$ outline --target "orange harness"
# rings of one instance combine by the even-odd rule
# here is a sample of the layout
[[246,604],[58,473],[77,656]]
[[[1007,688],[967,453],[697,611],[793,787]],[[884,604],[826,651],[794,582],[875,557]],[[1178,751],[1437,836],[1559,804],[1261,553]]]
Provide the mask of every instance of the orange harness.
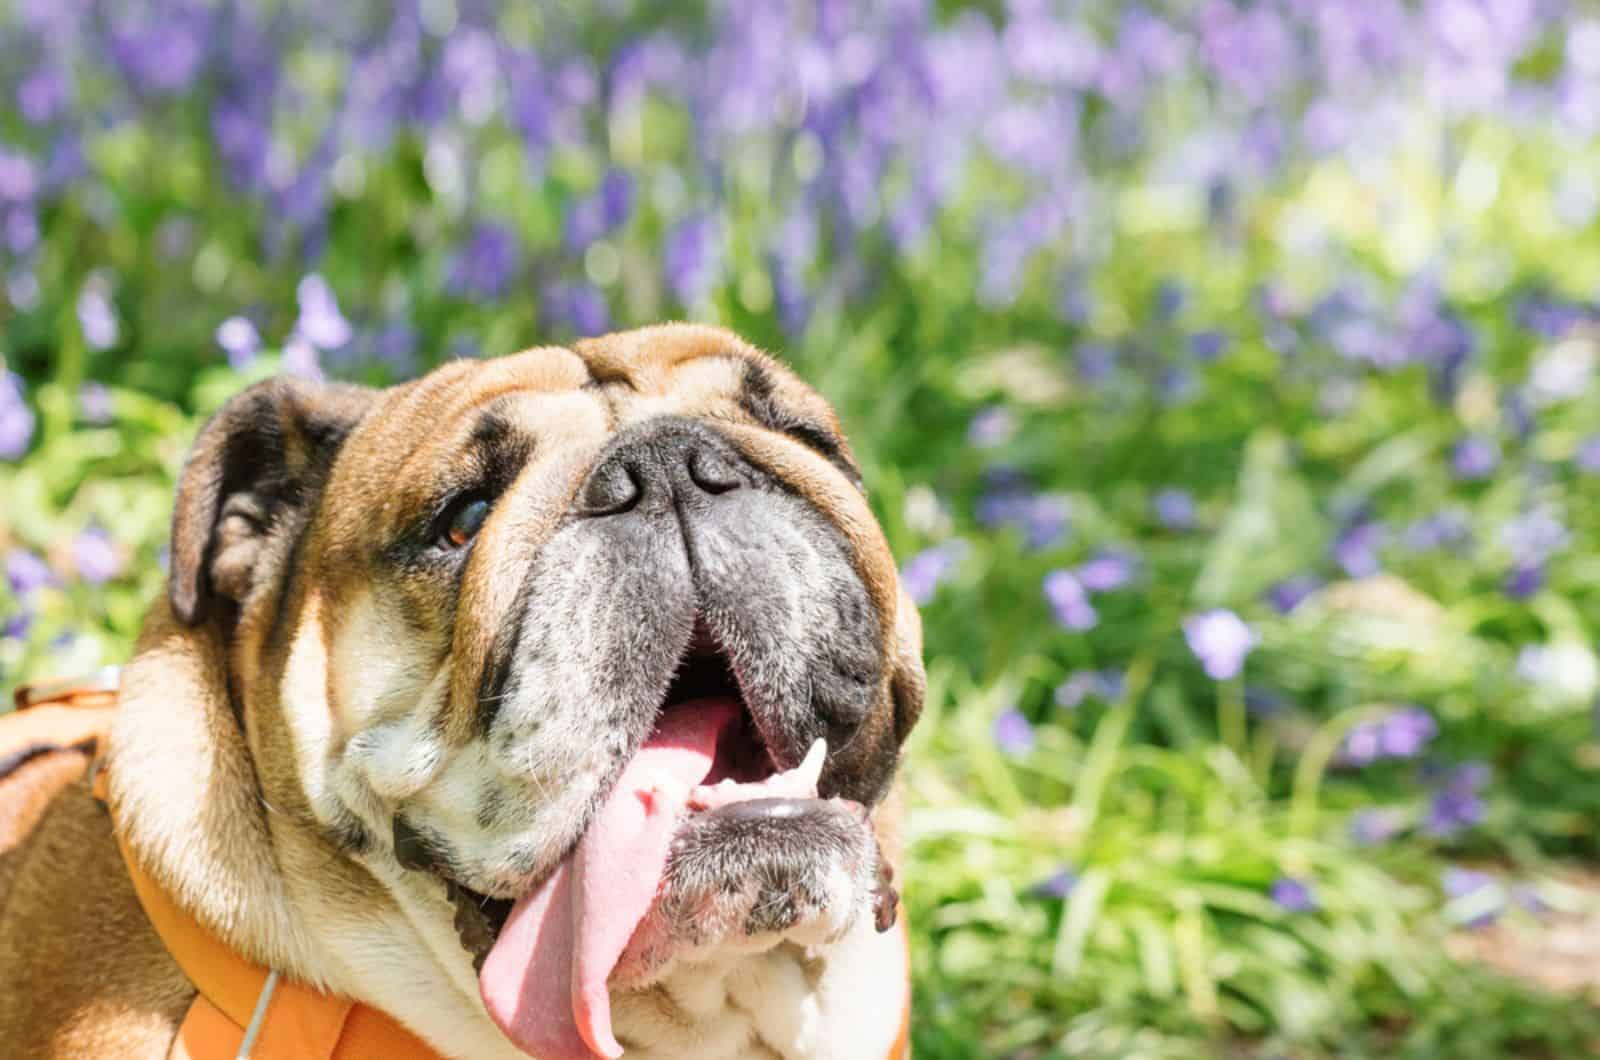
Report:
[[[387,1060],[439,1060],[439,1053],[385,1012],[362,1003],[319,991],[245,960],[183,910],[135,861],[119,833],[117,843],[141,905],[163,944],[197,991],[169,1055],[176,1060],[219,1060],[248,1057],[258,1060],[351,1060],[379,1056]],[[23,686],[14,694],[18,711],[0,723],[0,758],[42,747],[49,750],[84,749],[105,736],[117,701],[115,670],[92,681]],[[900,1027],[887,1058],[901,1060],[909,1054],[910,986],[908,949]],[[93,768],[92,789],[99,800],[107,803],[106,773],[103,768]],[[897,920],[903,944],[907,940],[904,915]]]

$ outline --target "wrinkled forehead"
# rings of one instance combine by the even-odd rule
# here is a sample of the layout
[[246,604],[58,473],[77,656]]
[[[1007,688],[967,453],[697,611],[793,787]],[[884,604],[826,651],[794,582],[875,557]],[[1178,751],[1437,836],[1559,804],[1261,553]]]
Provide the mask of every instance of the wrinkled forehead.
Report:
[[[495,477],[493,463],[521,466],[532,460],[584,467],[612,435],[633,423],[665,415],[692,416],[719,423],[748,454],[760,460],[767,446],[750,430],[786,435],[809,447],[848,478],[856,473],[834,412],[823,399],[785,368],[723,329],[689,325],[663,325],[580,342],[571,348],[545,347],[494,360],[451,363],[413,383],[390,390],[345,445],[329,493],[359,502],[352,507],[398,519],[428,503],[442,483],[470,477]],[[796,467],[796,474],[815,479],[817,468]],[[769,453],[769,458],[793,462],[793,452]]]

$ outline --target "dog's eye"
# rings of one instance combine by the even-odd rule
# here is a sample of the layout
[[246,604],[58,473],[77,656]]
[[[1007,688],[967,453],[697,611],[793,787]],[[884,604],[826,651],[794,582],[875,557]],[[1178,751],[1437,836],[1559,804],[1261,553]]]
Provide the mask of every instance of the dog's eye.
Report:
[[480,530],[487,518],[490,511],[490,504],[486,499],[479,497],[465,500],[457,505],[450,516],[441,535],[441,542],[453,548],[461,548],[470,542]]

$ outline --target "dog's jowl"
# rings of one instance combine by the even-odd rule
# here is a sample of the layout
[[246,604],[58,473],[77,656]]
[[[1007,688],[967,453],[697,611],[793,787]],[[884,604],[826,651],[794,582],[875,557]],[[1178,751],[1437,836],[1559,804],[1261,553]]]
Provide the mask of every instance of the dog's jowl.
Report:
[[204,427],[182,475],[174,513],[169,594],[152,609],[124,685],[105,763],[106,807],[83,784],[63,791],[27,840],[0,863],[0,1055],[166,1056],[199,988],[145,919],[117,844],[172,902],[241,959],[386,1015],[442,1057],[890,1057],[903,1033],[908,978],[893,881],[892,782],[901,746],[922,705],[921,634],[836,418],[823,400],[777,363],[720,329],[675,324],[484,362],[455,362],[414,383],[385,390],[275,380],[241,393]]

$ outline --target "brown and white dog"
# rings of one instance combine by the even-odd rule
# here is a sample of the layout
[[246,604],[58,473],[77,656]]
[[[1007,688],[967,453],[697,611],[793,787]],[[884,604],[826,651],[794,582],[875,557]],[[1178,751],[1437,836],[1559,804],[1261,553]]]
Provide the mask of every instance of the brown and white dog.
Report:
[[[108,759],[111,808],[131,855],[194,918],[249,960],[388,1012],[449,1057],[527,1057],[883,1057],[898,1029],[904,976],[888,878],[890,785],[901,745],[922,707],[920,629],[831,408],[788,371],[723,329],[671,324],[484,362],[454,362],[413,383],[382,390],[275,379],[239,394],[204,427],[182,476],[173,525],[169,595],[152,609],[124,681]],[[165,1056],[194,991],[139,911],[103,810],[81,784],[60,795],[28,842],[0,861],[0,1056]]]

